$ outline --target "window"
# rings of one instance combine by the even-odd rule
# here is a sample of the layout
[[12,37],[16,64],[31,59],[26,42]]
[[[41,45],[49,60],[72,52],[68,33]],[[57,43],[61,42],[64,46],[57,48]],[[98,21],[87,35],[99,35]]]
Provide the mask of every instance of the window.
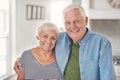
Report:
[[8,74],[9,66],[10,65],[7,65],[9,60],[7,59],[10,59],[10,56],[7,55],[11,54],[7,52],[10,52],[9,48],[10,50],[9,43],[10,39],[8,38],[10,37],[9,32],[9,0],[0,0],[0,65],[1,69],[0,74],[0,78],[6,76]]

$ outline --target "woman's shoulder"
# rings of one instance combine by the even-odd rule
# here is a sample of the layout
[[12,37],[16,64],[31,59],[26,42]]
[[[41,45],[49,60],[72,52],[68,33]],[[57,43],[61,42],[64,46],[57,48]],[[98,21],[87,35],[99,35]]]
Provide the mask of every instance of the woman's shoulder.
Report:
[[23,52],[21,56],[22,57],[23,56],[27,56],[31,55],[31,49],[23,51]]
[[23,53],[22,53],[20,58],[21,62],[23,62],[27,60],[25,59],[31,58],[32,54],[31,56],[31,49],[23,51]]

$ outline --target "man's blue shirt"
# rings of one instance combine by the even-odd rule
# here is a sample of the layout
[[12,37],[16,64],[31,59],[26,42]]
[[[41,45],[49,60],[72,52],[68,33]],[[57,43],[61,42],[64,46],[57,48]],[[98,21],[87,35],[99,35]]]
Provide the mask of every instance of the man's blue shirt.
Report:
[[[113,69],[112,58],[112,53],[111,44],[108,39],[107,40],[104,36],[94,33],[87,29],[86,35],[84,37],[79,43],[80,46],[79,51],[79,60],[80,72],[81,80],[115,80],[114,67]],[[71,42],[73,40],[71,40],[66,32],[62,32],[64,33],[60,33],[58,39],[55,49],[56,57],[59,67],[61,71],[62,75],[64,75],[64,71],[67,64],[70,52]],[[74,68],[73,69],[74,71]]]

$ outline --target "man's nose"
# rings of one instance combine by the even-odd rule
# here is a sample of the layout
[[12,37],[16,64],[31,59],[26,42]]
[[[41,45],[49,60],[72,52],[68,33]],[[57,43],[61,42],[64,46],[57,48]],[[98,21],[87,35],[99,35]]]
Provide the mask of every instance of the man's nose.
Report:
[[71,24],[71,28],[74,29],[76,28],[76,25],[73,21]]

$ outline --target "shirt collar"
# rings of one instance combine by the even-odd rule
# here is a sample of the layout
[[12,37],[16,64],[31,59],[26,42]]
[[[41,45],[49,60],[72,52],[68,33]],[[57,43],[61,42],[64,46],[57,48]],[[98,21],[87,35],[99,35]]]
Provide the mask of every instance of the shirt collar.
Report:
[[86,33],[84,37],[83,37],[79,43],[81,45],[83,45],[87,43],[89,39],[92,32],[87,28],[86,29]]
[[[87,43],[89,39],[92,32],[87,28],[86,29],[86,33],[84,37],[80,40],[79,45],[83,45]],[[67,39],[69,44],[72,44],[73,41],[72,40],[68,35],[67,33]]]

